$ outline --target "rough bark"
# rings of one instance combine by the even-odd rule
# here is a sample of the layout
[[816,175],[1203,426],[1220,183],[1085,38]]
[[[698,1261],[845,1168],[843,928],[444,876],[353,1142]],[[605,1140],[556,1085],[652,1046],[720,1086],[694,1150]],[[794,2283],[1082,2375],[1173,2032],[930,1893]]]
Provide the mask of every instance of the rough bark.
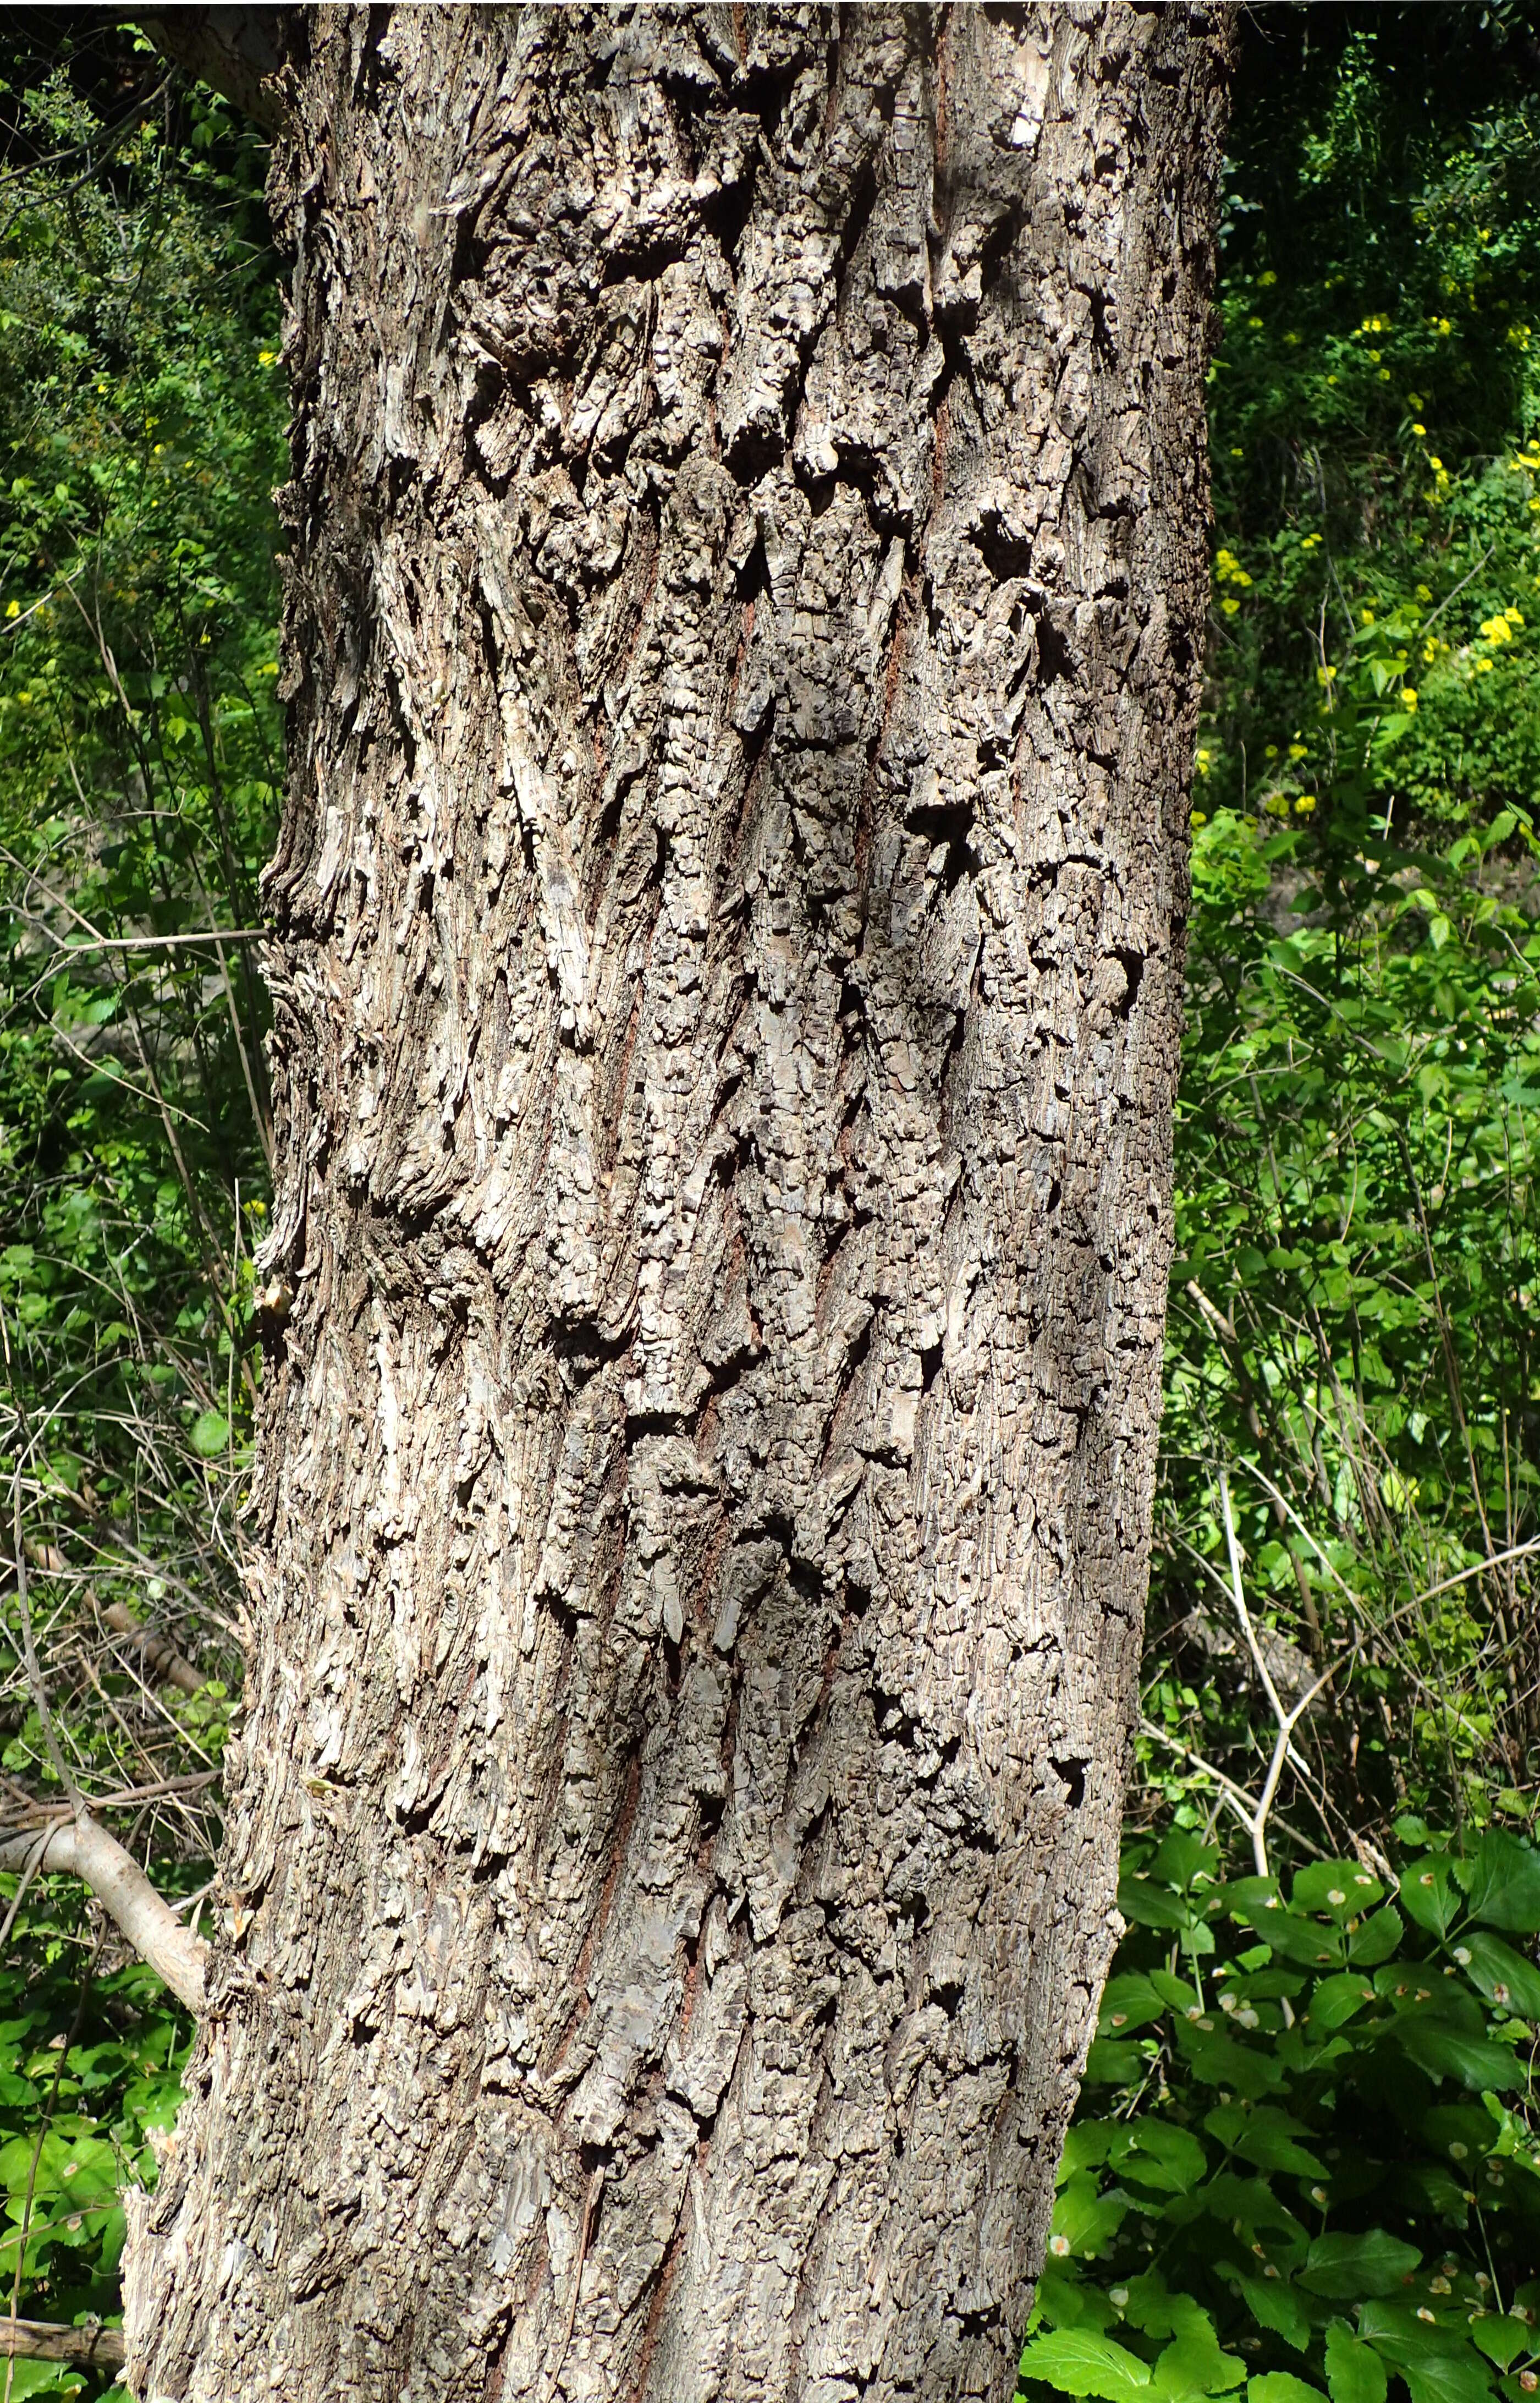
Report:
[[263,1381],[248,1721],[229,1772],[226,1920],[187,2110],[131,2243],[130,2379],[147,2398],[763,2400],[1006,2397],[1061,2140],[1112,1942],[1117,1839],[1148,1558],[1206,510],[1202,389],[1223,35],[1201,7],[327,9],[295,17],[276,205],[294,251],[287,652],[293,779],[270,887],[283,1159],[266,1269],[293,1293]]

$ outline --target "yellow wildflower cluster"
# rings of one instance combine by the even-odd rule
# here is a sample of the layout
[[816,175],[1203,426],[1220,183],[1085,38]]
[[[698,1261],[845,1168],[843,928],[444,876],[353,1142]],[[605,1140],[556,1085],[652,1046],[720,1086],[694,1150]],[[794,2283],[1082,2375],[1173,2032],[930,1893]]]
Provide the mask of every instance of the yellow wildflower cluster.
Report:
[[1382,334],[1391,330],[1392,321],[1387,315],[1378,313],[1365,318],[1362,322],[1361,330],[1365,333]]
[[[1214,570],[1215,582],[1222,585],[1228,583],[1243,590],[1251,588],[1255,579],[1243,569],[1235,554],[1222,546],[1216,556]],[[1242,604],[1232,593],[1221,599],[1220,607],[1227,616],[1234,616]]]
[[1495,615],[1481,622],[1479,632],[1489,644],[1497,645],[1512,641],[1516,629],[1522,629],[1525,622],[1522,614],[1511,606],[1499,615]]

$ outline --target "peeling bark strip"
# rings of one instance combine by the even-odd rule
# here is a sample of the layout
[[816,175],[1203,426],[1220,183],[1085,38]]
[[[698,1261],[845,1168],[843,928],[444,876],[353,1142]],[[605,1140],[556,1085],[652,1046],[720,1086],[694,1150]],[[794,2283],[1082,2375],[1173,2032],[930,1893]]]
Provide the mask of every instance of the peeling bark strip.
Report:
[[1224,45],[1207,8],[1074,6],[323,9],[289,17],[291,118],[275,188],[295,257],[287,652],[294,777],[270,888],[284,1153],[267,1270],[294,1289],[264,1380],[248,1732],[232,1762],[226,1877],[240,1934],[216,1951],[191,2104],[132,2240],[130,2381],[146,2398],[683,2403],[1007,2396],[1059,2150],[1114,1933],[1114,1865],[1150,1535],[1204,537],[1202,373]]

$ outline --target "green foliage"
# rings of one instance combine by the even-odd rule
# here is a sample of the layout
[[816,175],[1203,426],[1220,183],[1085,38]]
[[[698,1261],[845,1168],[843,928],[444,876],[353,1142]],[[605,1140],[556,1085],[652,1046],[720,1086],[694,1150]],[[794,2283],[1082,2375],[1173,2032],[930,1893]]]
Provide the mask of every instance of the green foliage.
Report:
[[[69,2321],[114,2317],[119,2309],[117,2271],[125,2233],[124,2195],[132,2187],[153,2188],[158,2173],[153,2141],[171,2128],[182,2093],[178,2072],[190,2045],[191,2024],[151,1972],[136,1962],[98,1976],[78,1888],[67,1880],[44,1880],[32,1888],[0,1976],[0,2306],[7,2311],[19,2279],[21,2297],[45,2292],[49,2317]],[[100,2379],[62,2366],[29,2362],[24,2393],[81,2393],[99,2389]]]
[[1385,1827],[1408,1804],[1462,1821],[1533,1813],[1540,1698],[1534,1597],[1540,1385],[1534,1341],[1540,1056],[1535,807],[1539,758],[1540,386],[1527,313],[1540,289],[1539,104],[1502,23],[1458,8],[1279,11],[1247,38],[1234,132],[1212,425],[1219,525],[1206,729],[1199,758],[1185,1085],[1177,1133],[1177,1239],[1145,1746],[1161,1804],[1179,1805],[1199,1756],[1254,1792],[1273,1734],[1235,1618],[1217,1476],[1233,1491],[1245,1592],[1286,1701],[1329,1669],[1332,1681],[1296,1739],[1313,1776],[1285,1778],[1285,1809],[1326,1849]]
[[[1540,2248],[1540,1857],[1510,1829],[1534,1820],[1540,1666],[1534,1613],[1540,1382],[1534,1347],[1540,1058],[1535,807],[1540,789],[1540,399],[1530,319],[1540,319],[1537,103],[1498,11],[1279,11],[1247,34],[1233,143],[1212,424],[1218,529],[1207,715],[1194,812],[1194,893],[1159,1525],[1141,1756],[1119,1899],[1130,1928],[1104,1998],[1022,2368],[1025,2384],[1118,2402],[1245,2393],[1256,2403],[1475,2403],[1536,2392]],[[1292,1871],[1244,1875],[1279,1723],[1315,1683],[1262,1835]]]
[[[0,1598],[0,1820],[22,1828],[59,1785],[55,1743],[82,1790],[174,1896],[201,1887],[216,1833],[217,1767],[235,1707],[233,1527],[253,1389],[248,1233],[262,1221],[267,1172],[262,1002],[250,942],[281,773],[271,488],[284,470],[274,269],[260,208],[261,149],[210,95],[167,93],[162,64],[129,36],[62,30],[63,63],[30,59],[26,19],[0,27],[0,117],[10,117],[0,230],[0,1296],[7,1368],[0,1428],[5,1516],[21,1515],[41,1688],[24,1672],[23,1593],[13,1577]],[[20,1907],[0,1980],[0,2307],[56,2318],[117,2314],[123,2190],[155,2177],[150,2138],[173,2114],[190,2023],[69,1881],[0,1878],[0,1896]],[[114,1604],[165,1630],[212,1674],[196,1696],[160,1687],[106,1620]],[[11,2366],[9,2394],[96,2390],[79,2371],[31,2361]],[[233,929],[221,943],[177,940]]]
[[1391,2378],[1402,2380],[1413,2403],[1524,2403],[1540,2356],[1540,2103],[1532,2068],[1540,2021],[1540,1970],[1506,1939],[1540,1933],[1540,1853],[1496,1828],[1461,1851],[1449,1843],[1409,1852],[1395,1891],[1356,1858],[1316,1861],[1286,1880],[1225,1877],[1221,1847],[1180,1831],[1131,1843],[1118,1901],[1131,1927],[1103,2000],[1080,2114],[1065,2146],[1047,2256],[1021,2366],[1025,2386],[1130,2403],[1136,2393],[1169,2403],[1245,2389],[1252,2403],[1383,2403]]
[[[101,1641],[100,1611],[116,1600],[173,1626],[186,1650],[233,1599],[229,1519],[252,1396],[247,1229],[261,1219],[267,1172],[261,1001],[248,930],[261,923],[256,876],[270,844],[281,757],[270,490],[283,467],[271,257],[259,235],[261,150],[206,94],[119,129],[115,150],[79,87],[78,60],[14,94],[22,162],[0,244],[0,325],[12,371],[0,389],[0,1295],[11,1368],[0,1437],[0,1466],[21,1484],[39,1622]],[[57,1706],[89,1790],[213,1762],[209,1744],[188,1758],[187,1715],[169,1706],[132,1742],[113,1706],[135,1685],[109,1653],[103,1690],[64,1671]],[[58,1779],[29,1697],[7,1729],[6,1768],[44,1786]],[[160,84],[160,63],[120,41],[107,64]],[[237,940],[187,943],[212,928],[236,929]],[[15,1596],[4,1607],[15,1651]]]

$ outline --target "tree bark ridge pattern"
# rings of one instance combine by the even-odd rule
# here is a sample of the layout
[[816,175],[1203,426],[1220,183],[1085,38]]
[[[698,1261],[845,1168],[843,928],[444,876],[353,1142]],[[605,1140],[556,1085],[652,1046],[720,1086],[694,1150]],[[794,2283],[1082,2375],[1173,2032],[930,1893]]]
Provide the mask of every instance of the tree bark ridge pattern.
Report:
[[252,1648],[244,1733],[229,1756],[224,1919],[187,2107],[130,2241],[130,2381],[147,2398],[428,2403],[812,2403],[1007,2397],[1065,2127],[1114,1938],[1117,1841],[1147,1568],[1166,1274],[1190,768],[1206,576],[1202,391],[1223,55],[1212,11],[1073,4],[1047,7],[321,8],[286,17],[288,118],[273,188],[295,270],[286,356],[296,396],[284,660],[293,772],[269,891],[282,1158],[265,1269],[294,1294],[268,1345],[252,1516]]

